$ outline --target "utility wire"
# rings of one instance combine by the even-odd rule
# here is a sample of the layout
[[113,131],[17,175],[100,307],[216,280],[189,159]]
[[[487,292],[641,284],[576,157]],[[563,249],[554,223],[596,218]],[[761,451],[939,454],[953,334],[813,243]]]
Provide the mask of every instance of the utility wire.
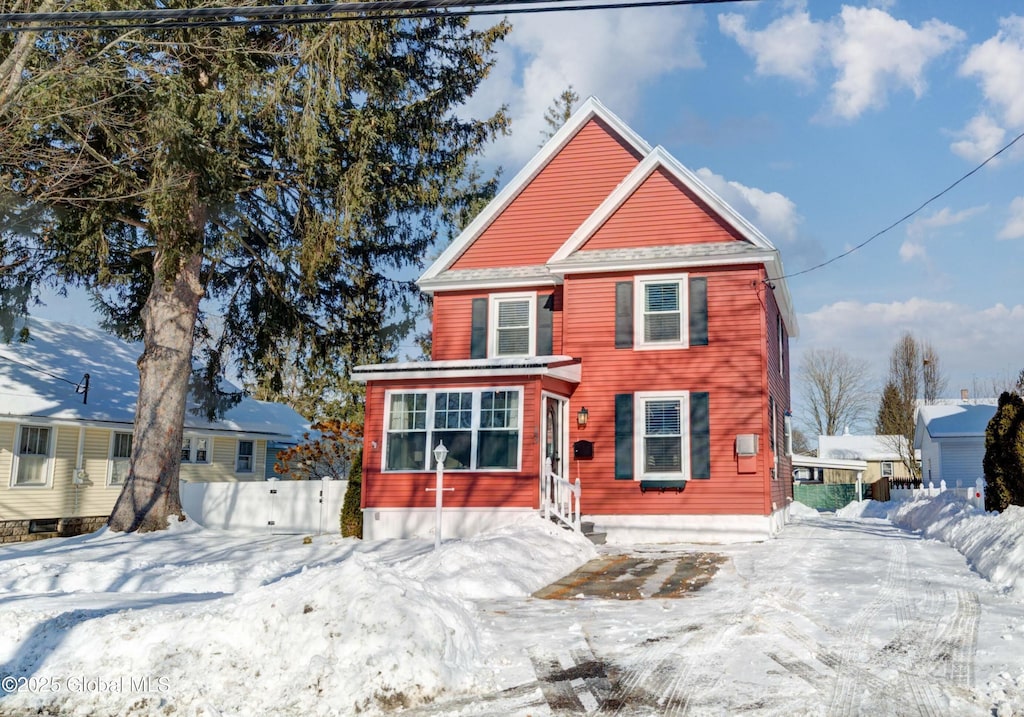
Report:
[[43,369],[19,361],[8,356],[0,356],[0,360],[6,361],[23,367],[35,372],[40,373],[57,380],[70,384],[76,388],[76,393],[81,391],[84,385],[88,386],[88,373],[82,381],[78,382],[73,381]]
[[458,0],[376,0],[368,2],[354,2],[244,7],[240,6],[117,11],[30,13],[0,13],[0,33],[10,33],[67,30],[130,29],[177,29],[185,27],[222,27],[256,25],[285,25],[348,21],[559,12],[592,10],[755,2],[759,0],[620,0],[590,3],[586,0]]
[[857,251],[881,236],[887,233],[912,217],[972,176],[1024,138],[1024,131],[978,165],[904,216],[850,249],[819,264],[797,272],[788,273],[778,277],[772,277],[767,280],[772,281],[791,278],[812,272],[827,266]]

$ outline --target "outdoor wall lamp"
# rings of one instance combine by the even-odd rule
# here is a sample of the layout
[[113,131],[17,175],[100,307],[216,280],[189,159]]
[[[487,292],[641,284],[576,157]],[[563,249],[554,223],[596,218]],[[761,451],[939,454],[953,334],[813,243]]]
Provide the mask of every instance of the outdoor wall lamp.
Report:
[[585,428],[588,422],[588,411],[586,407],[582,407],[577,414],[577,424],[579,428]]

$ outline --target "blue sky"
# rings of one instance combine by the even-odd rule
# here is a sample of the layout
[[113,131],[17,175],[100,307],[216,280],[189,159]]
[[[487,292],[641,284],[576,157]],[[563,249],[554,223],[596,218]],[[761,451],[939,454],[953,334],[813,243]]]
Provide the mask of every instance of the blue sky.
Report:
[[[652,144],[663,146],[765,232],[780,249],[788,272],[797,272],[846,251],[918,207],[1024,130],[1024,6],[1009,0],[957,0],[853,2],[768,0],[721,5],[522,15],[511,18],[514,29],[500,49],[499,63],[466,111],[480,116],[505,103],[513,119],[513,132],[490,149],[487,163],[504,166],[504,178],[513,176],[539,147],[545,108],[570,84],[583,97],[594,95]],[[1014,376],[1024,365],[1024,139],[1016,147],[903,224],[848,257],[819,270],[789,279],[802,334],[793,344],[795,364],[806,349],[835,346],[870,362],[872,374],[881,384],[891,346],[904,329],[935,344],[948,375],[950,396],[965,388],[990,394],[992,380]],[[37,313],[57,319],[87,320],[81,306],[56,301]]]
[[[544,109],[570,83],[581,96],[595,95],[651,143],[662,145],[765,232],[781,250],[788,273],[798,272],[848,250],[904,216],[962,176],[1024,130],[1024,9],[1019,2],[958,0],[851,2],[767,0],[763,2],[515,17],[498,65],[477,101],[481,108],[507,102],[514,120],[513,133],[490,153],[510,177],[535,150],[541,135]],[[1024,141],[903,224],[848,257],[819,270],[789,279],[802,330],[793,346],[796,362],[806,349],[835,346],[870,362],[872,374],[881,384],[892,344],[904,329],[935,344],[949,379],[948,394],[958,396],[960,387],[991,394],[992,380],[1015,376],[1024,363]]]

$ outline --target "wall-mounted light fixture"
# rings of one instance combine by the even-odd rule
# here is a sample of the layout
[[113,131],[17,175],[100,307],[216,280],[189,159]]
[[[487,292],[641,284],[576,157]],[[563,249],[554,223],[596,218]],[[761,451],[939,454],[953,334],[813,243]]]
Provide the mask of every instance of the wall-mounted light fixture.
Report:
[[577,424],[579,428],[585,428],[588,422],[589,413],[586,407],[582,407],[577,414]]

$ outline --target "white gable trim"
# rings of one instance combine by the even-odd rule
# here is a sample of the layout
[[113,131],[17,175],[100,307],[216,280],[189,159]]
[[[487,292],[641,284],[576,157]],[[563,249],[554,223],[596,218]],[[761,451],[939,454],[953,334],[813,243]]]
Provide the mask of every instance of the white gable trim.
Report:
[[774,250],[772,243],[755,227],[708,187],[688,169],[675,160],[663,147],[657,146],[598,207],[554,254],[549,261],[554,262],[565,260],[574,252],[581,248],[593,235],[658,168],[664,169],[686,186],[753,245],[766,250]]
[[591,119],[598,118],[604,122],[634,149],[643,155],[647,155],[652,149],[648,143],[594,97],[590,97],[580,107],[534,156],[529,162],[456,238],[421,276],[417,283],[428,282],[450,267],[487,228]]

